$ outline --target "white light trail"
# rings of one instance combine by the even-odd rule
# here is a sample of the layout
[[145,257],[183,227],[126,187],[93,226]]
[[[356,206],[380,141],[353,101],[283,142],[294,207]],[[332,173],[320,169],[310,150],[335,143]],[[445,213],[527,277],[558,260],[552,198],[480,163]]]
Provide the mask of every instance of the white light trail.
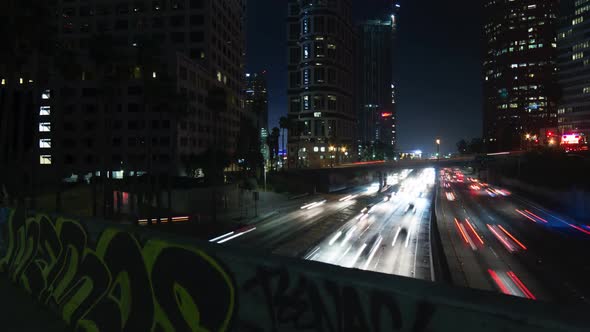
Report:
[[398,238],[399,235],[402,229],[403,228],[399,227],[394,237],[394,239],[392,243],[393,248],[394,247]]
[[256,227],[253,228],[248,230],[234,235],[228,238],[222,240],[218,242],[217,243],[221,244],[229,241],[233,239],[256,230]]
[[224,238],[228,236],[230,236],[234,234],[235,232],[231,231],[233,232],[230,232],[220,236],[213,239],[209,240],[209,242],[215,242]]
[[382,241],[382,237],[380,235],[378,239],[371,250],[369,257],[363,269],[366,270],[368,267],[376,252],[377,252]]
[[331,246],[335,243],[342,234],[342,232],[340,231],[330,240],[329,245]]
[[356,263],[362,253],[367,246],[367,245],[368,244],[364,243],[354,257],[351,263],[350,265],[349,263],[349,267],[353,267]]

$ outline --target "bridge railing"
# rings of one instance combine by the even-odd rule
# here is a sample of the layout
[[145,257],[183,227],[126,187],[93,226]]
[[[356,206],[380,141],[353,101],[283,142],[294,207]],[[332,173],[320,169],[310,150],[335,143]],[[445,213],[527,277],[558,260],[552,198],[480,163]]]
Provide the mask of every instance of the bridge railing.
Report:
[[586,329],[587,317],[581,308],[554,310],[550,305],[474,290],[453,287],[406,278],[348,269],[317,263],[269,255],[261,251],[239,250],[155,232],[134,226],[122,227],[12,209],[3,209],[0,213],[0,224],[5,240],[4,254],[0,259],[0,271],[39,302],[47,306],[76,330],[97,331],[228,331],[453,331],[552,331],[556,330],[581,331]]

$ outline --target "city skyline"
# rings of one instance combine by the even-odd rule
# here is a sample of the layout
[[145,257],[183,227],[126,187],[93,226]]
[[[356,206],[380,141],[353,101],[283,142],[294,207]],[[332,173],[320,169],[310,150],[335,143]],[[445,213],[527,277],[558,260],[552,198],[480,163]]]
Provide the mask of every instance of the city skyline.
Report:
[[[461,138],[469,139],[482,136],[482,122],[481,47],[479,43],[481,27],[481,5],[473,1],[463,0],[446,3],[432,1],[428,6],[407,0],[400,0],[401,8],[398,36],[398,57],[394,65],[399,77],[397,81],[398,111],[398,146],[400,150],[420,149],[426,152],[436,152],[434,137],[442,137],[442,151],[446,153],[457,152],[456,144]],[[287,52],[275,45],[286,45],[285,21],[287,16],[287,3],[267,0],[253,0],[247,10],[247,32],[246,66],[248,71],[268,70],[269,87],[269,127],[278,126],[278,119],[287,113]],[[354,0],[353,11],[355,24],[367,19],[386,19],[394,2],[378,0],[367,3]],[[438,55],[439,61],[430,61],[429,56]],[[462,15],[467,11],[472,15]],[[262,37],[260,31],[266,32]]]

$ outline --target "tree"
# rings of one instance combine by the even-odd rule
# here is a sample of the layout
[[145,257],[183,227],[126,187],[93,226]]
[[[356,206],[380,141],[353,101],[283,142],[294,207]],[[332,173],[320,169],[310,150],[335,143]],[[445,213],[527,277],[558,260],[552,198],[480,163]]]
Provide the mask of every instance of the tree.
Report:
[[468,144],[466,140],[464,139],[460,139],[462,140],[458,141],[456,145],[458,150],[460,154],[467,154],[468,152]]

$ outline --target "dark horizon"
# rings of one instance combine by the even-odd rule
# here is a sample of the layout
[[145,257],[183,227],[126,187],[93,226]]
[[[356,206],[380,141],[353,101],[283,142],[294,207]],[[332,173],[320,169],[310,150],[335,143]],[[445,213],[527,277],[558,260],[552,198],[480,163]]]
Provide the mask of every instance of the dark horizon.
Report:
[[[427,4],[401,0],[401,7],[395,63],[398,92],[398,150],[420,149],[426,152],[435,152],[434,141],[436,136],[442,137],[442,153],[456,152],[456,142],[463,138],[468,139],[482,136],[482,100],[480,36],[481,26],[480,4],[474,1],[460,0],[449,4],[429,0]],[[269,101],[269,127],[278,126],[279,117],[286,115],[287,98],[286,3],[269,0],[250,0],[248,10],[246,64],[247,72],[267,70]],[[367,3],[354,0],[355,21],[386,17],[392,1],[376,0]],[[432,56],[437,54],[438,62]],[[262,37],[260,31],[266,32]]]

